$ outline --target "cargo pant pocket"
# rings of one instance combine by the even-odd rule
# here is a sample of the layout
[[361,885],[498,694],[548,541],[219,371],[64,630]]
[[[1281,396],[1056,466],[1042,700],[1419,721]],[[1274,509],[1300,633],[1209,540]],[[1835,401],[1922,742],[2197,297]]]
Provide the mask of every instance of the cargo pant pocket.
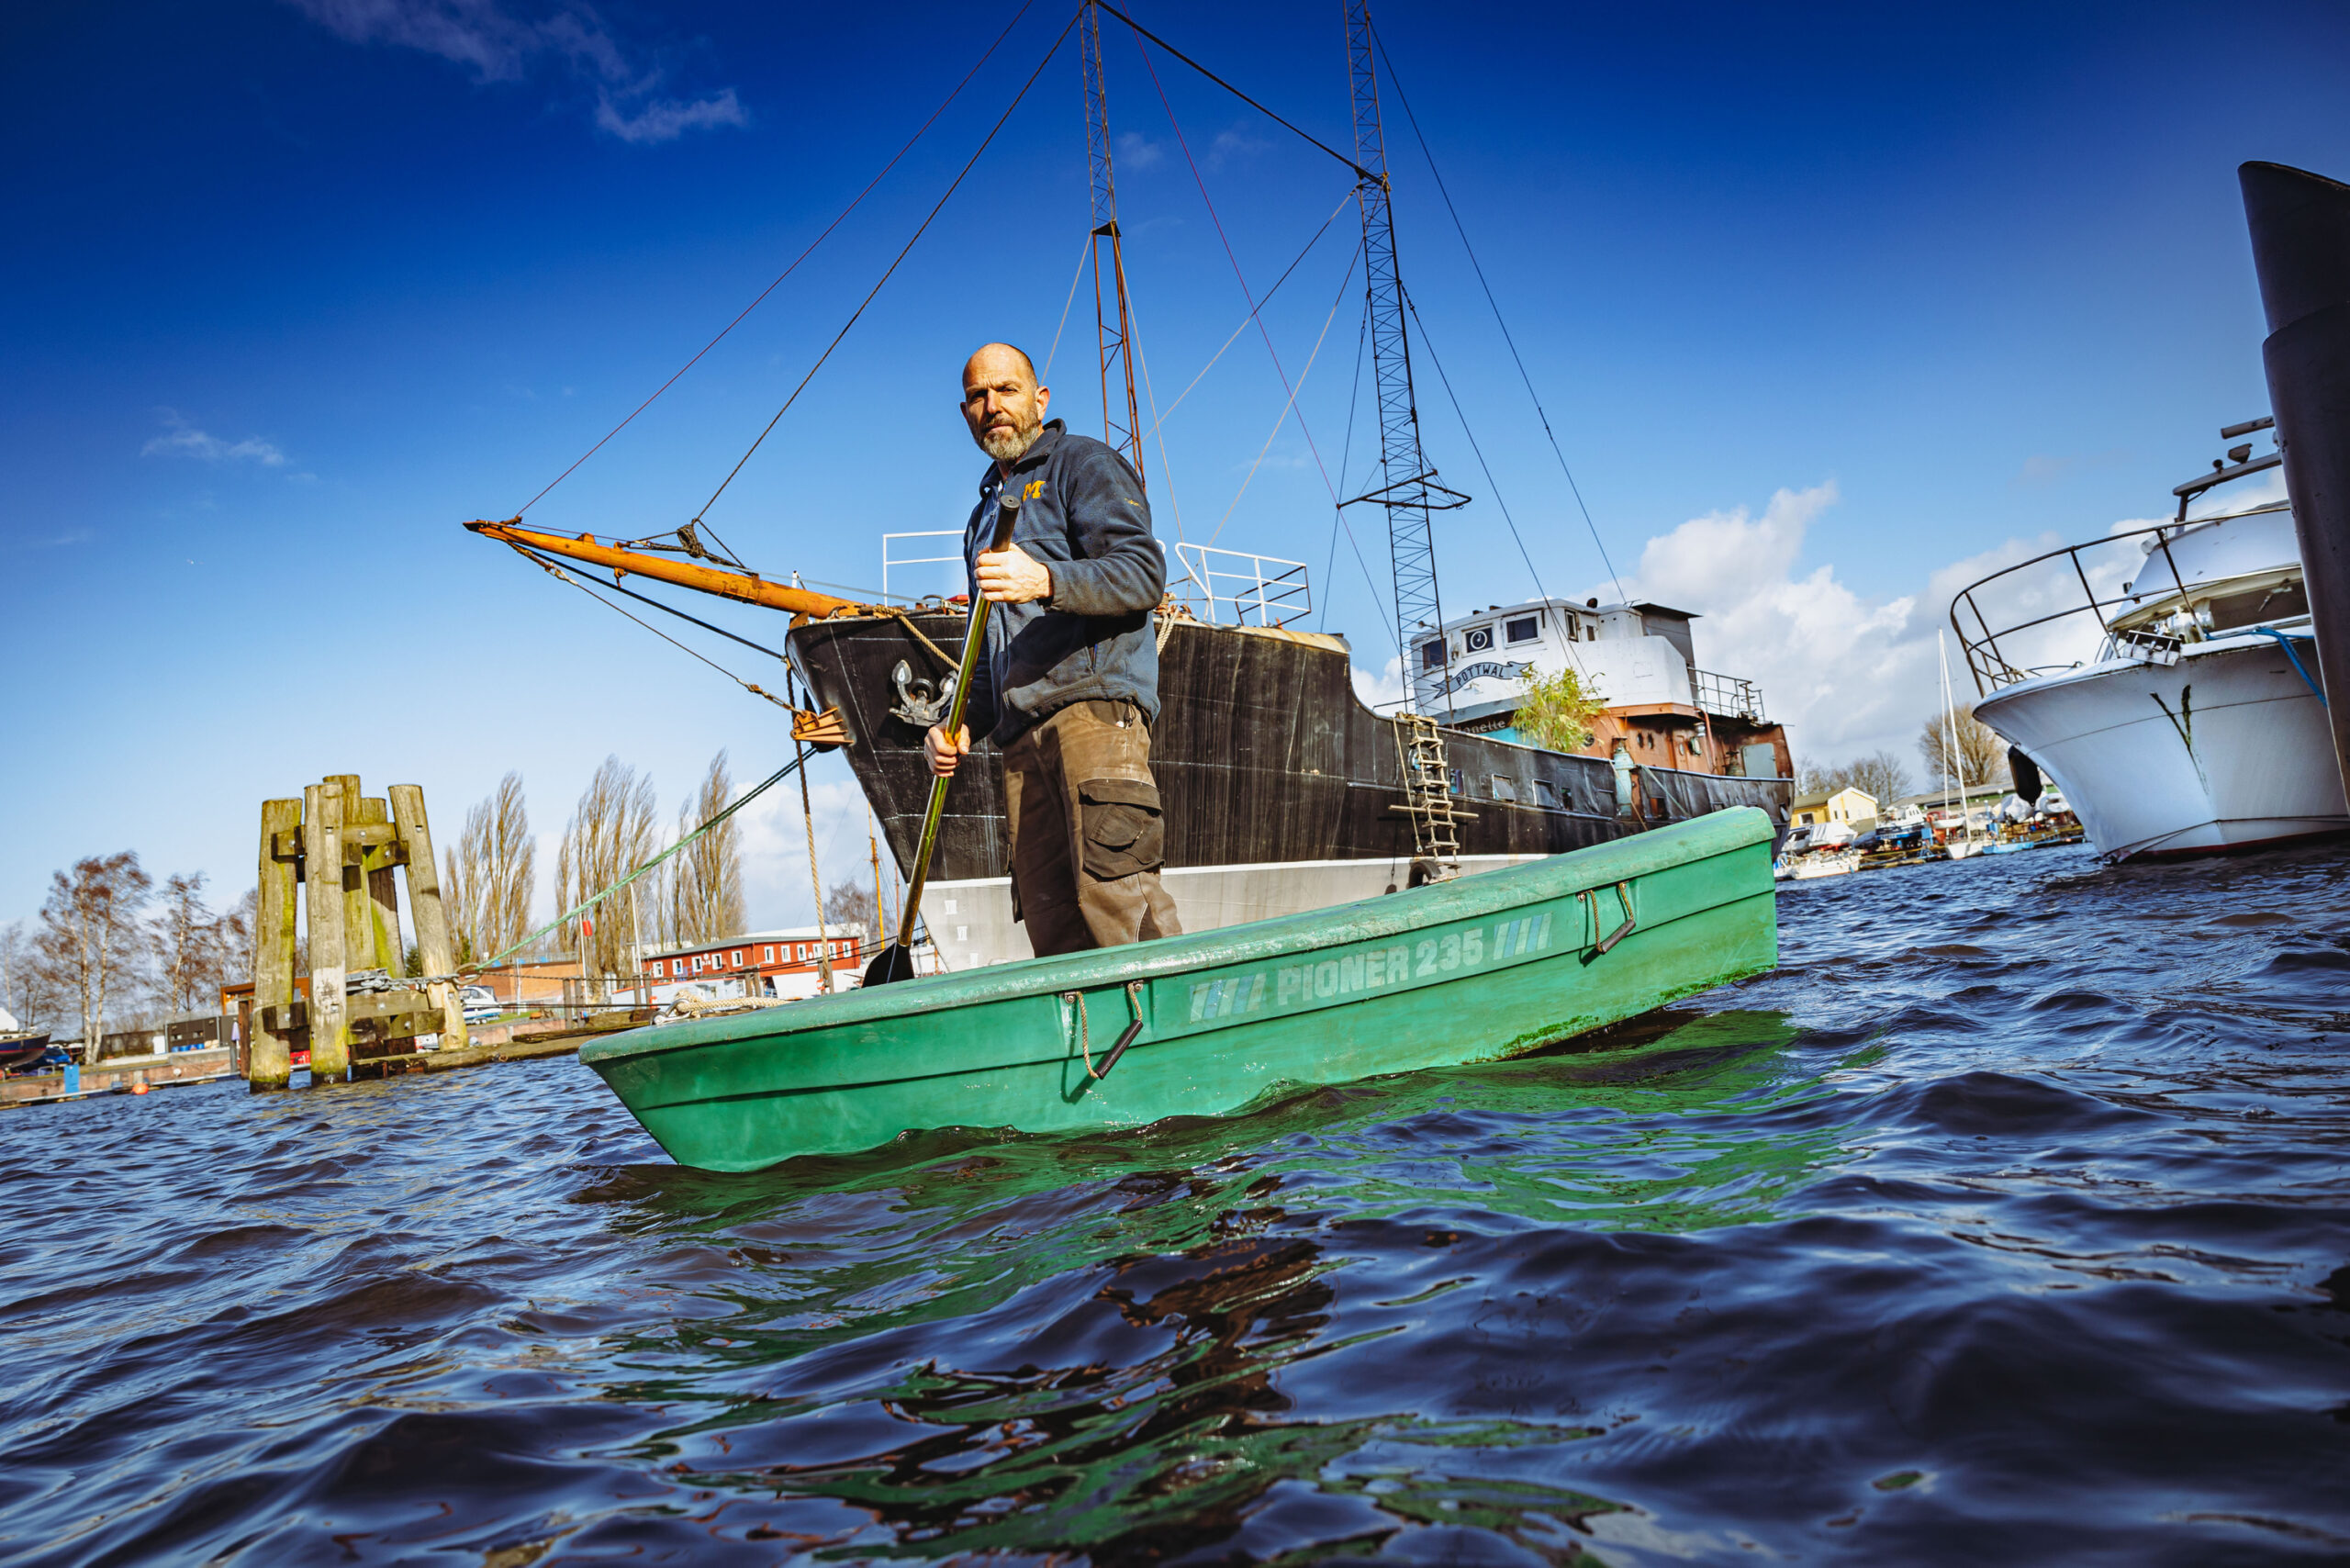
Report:
[[1158,868],[1163,862],[1165,832],[1158,791],[1152,783],[1121,778],[1086,780],[1079,785],[1083,869],[1096,879],[1108,880]]

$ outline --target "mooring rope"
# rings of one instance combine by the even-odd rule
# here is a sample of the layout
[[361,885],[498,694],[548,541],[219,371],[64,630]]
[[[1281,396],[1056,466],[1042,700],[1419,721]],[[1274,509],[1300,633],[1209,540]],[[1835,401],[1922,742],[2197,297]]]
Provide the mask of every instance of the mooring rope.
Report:
[[791,761],[655,857],[484,962],[462,966],[453,973],[414,977],[413,985],[455,981],[498,967],[504,960],[528,947],[632,883],[729,819],[756,798],[800,768],[805,758],[803,755]]

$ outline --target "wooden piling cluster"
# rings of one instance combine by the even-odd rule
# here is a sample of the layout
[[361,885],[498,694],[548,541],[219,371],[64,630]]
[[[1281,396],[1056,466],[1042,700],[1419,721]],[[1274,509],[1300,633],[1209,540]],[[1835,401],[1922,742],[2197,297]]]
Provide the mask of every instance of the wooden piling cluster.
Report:
[[[290,1083],[292,1053],[308,1048],[312,1085],[382,1074],[384,1059],[414,1051],[418,1036],[437,1034],[444,1048],[467,1045],[462,994],[452,980],[407,983],[397,879],[403,869],[423,975],[447,977],[454,971],[454,950],[442,901],[421,788],[393,785],[383,798],[366,798],[356,775],[341,775],[305,788],[302,798],[267,801],[262,805],[253,1026],[246,1076],[252,1090],[284,1089]],[[296,993],[297,904],[308,945],[310,989],[307,1002]],[[352,990],[352,974],[380,969],[390,980]]]

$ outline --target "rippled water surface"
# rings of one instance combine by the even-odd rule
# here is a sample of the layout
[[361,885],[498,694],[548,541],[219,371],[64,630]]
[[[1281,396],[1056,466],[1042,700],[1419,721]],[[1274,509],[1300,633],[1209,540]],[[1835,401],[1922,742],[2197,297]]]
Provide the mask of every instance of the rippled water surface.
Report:
[[1785,887],[1782,971],[1540,1058],[1302,1093],[1235,1118],[1082,1141],[932,1133],[871,1154],[722,1178],[677,1170],[575,1059],[255,1099],[230,1085],[0,1114],[0,1163],[14,1212],[0,1239],[0,1561],[15,1563],[720,1563],[947,1558],[1000,1562],[2157,1562],[2350,1560],[2350,855],[2329,848],[2140,871],[2056,850]]

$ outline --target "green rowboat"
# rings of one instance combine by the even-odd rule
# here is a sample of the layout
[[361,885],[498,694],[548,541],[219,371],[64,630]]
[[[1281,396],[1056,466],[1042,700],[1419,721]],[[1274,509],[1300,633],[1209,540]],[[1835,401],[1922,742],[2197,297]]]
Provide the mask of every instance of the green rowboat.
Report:
[[695,1168],[739,1172],[803,1154],[863,1151],[912,1129],[977,1126],[1046,1134],[1234,1112],[1278,1084],[1319,1084],[1507,1057],[1629,1017],[1776,965],[1771,819],[1743,807],[1544,860],[1326,910],[1168,939],[876,986],[755,1013],[645,1028],[586,1045],[579,1053],[676,1161]]

